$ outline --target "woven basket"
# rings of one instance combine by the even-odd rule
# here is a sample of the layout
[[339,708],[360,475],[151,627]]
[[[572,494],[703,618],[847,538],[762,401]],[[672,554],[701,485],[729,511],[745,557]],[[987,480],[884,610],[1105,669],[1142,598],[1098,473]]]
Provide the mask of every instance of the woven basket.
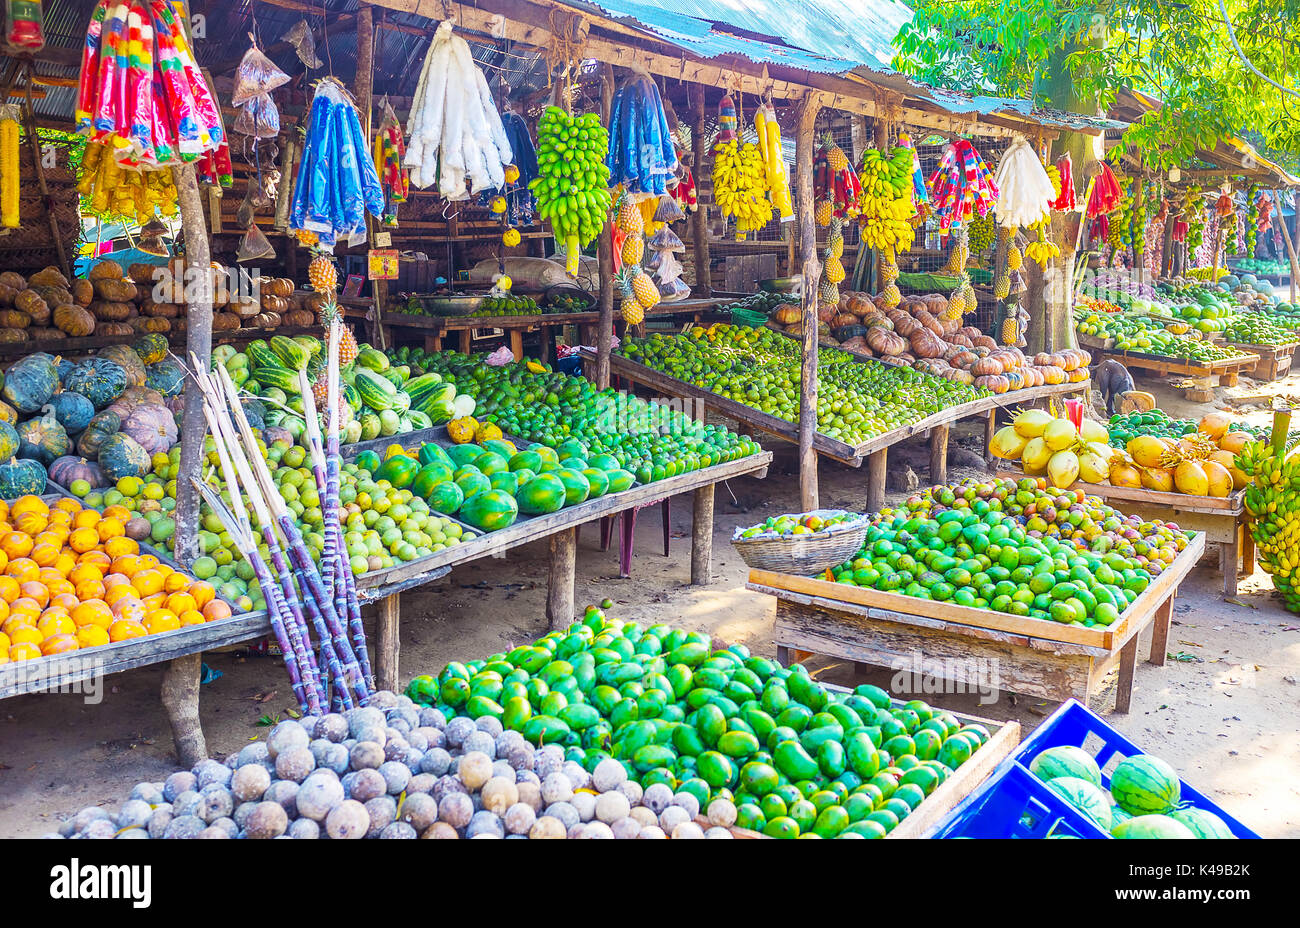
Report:
[[[823,531],[807,534],[748,538],[733,537],[732,543],[746,564],[751,568],[803,576],[811,576],[851,559],[862,547],[869,524],[869,517],[861,516],[855,519],[839,523]],[[847,514],[842,510],[818,510],[813,512],[789,515],[830,517]]]

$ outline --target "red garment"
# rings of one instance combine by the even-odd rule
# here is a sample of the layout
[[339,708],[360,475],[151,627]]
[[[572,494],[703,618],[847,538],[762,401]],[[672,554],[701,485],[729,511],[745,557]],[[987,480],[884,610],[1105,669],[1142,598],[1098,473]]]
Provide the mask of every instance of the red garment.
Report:
[[1050,204],[1052,209],[1063,212],[1068,212],[1077,208],[1077,199],[1074,185],[1071,159],[1068,153],[1061,156],[1056,163],[1061,183],[1061,192],[1059,197]]
[[679,156],[680,171],[679,179],[673,190],[673,195],[683,212],[696,211],[698,207],[697,190],[693,175],[689,168],[682,163]]
[[1087,206],[1087,217],[1094,218],[1107,214],[1116,209],[1123,194],[1109,165],[1101,161],[1099,173],[1095,177]]
[[1189,225],[1188,221],[1179,219],[1175,222],[1172,237],[1175,242],[1185,242],[1189,229]]

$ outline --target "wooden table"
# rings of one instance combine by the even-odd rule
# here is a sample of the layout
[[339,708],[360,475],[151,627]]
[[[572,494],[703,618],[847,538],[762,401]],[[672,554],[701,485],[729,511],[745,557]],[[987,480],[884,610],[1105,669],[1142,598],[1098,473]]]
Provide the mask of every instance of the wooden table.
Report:
[[1236,386],[1241,373],[1254,369],[1261,359],[1254,353],[1212,362],[1198,362],[1109,347],[1105,348],[1090,348],[1095,363],[1109,357],[1118,361],[1131,370],[1137,369],[1150,371],[1159,376],[1180,375],[1196,379],[1196,383],[1184,388],[1185,398],[1194,402],[1208,402],[1213,399],[1213,388],[1216,384],[1227,387]]
[[[985,448],[995,432],[997,411],[1005,407],[1026,405],[1087,390],[1091,381],[1027,388],[987,397],[941,410],[915,422],[857,444],[849,444],[819,432],[814,432],[813,449],[820,455],[853,467],[867,463],[867,488],[865,506],[871,512],[883,507],[888,448],[903,440],[928,432],[930,444],[930,478],[932,485],[947,483],[947,449],[952,424],[964,418],[983,416],[986,420]],[[688,383],[619,355],[610,355],[611,373],[667,396],[698,400],[709,410],[734,420],[751,429],[794,443],[799,442],[797,424]],[[584,350],[579,353],[586,363],[594,363],[595,353]]]
[[1257,355],[1260,359],[1252,369],[1243,371],[1247,376],[1260,381],[1269,382],[1284,379],[1289,373],[1294,352],[1300,347],[1300,340],[1274,345],[1258,345],[1246,343],[1228,342],[1226,346]]
[[[570,325],[579,327],[579,340],[585,344],[595,344],[595,328],[601,316],[598,309],[580,312],[520,314],[496,316],[431,316],[386,312],[383,317],[383,325],[392,329],[407,330],[423,337],[425,351],[442,351],[444,338],[457,333],[457,349],[466,354],[471,353],[474,330],[497,329],[504,332],[516,360],[523,359],[523,337],[526,332],[538,331],[542,341],[541,355],[545,358],[551,357],[555,329]],[[724,301],[713,299],[692,299],[662,304],[646,312],[647,321],[688,315],[697,323]],[[621,318],[616,314],[616,323],[621,323]]]
[[791,649],[822,654],[867,664],[915,671],[972,687],[996,683],[996,688],[1057,701],[1073,696],[1086,703],[1112,667],[1120,668],[1115,711],[1127,712],[1131,703],[1139,634],[1149,626],[1153,629],[1148,662],[1163,667],[1176,589],[1204,553],[1205,536],[1196,533],[1187,546],[1110,627],[1085,628],[927,600],[816,579],[752,570],[746,587],[778,598],[774,636],[780,661],[787,662]]
[[[1189,496],[1182,493],[1077,482],[1071,487],[1100,498],[1126,514],[1135,514],[1145,519],[1174,522],[1181,528],[1203,533],[1207,544],[1217,544],[1220,549],[1220,567],[1224,577],[1223,590],[1225,596],[1236,596],[1239,577],[1252,575],[1256,558],[1255,543],[1249,529],[1251,518],[1244,505],[1245,487],[1223,498]],[[997,476],[1017,479],[1027,476],[1022,471],[1006,469],[999,472]]]

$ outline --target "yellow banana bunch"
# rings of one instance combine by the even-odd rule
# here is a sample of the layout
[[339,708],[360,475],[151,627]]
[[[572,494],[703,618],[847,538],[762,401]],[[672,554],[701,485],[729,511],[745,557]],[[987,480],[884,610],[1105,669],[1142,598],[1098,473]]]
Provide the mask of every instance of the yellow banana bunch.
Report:
[[912,150],[899,146],[888,157],[876,148],[865,151],[858,177],[862,190],[858,203],[862,240],[867,246],[880,250],[890,249],[906,251],[911,247],[914,237],[914,229],[909,221],[916,212],[912,197]]
[[155,217],[155,211],[172,218],[178,214],[177,195],[171,168],[149,171],[124,170],[102,144],[91,142],[86,147],[77,188],[80,195],[90,198],[90,211],[96,214],[120,215],[142,224]]
[[785,163],[782,154],[782,139],[779,125],[775,117],[775,110],[767,105],[759,107],[755,113],[755,128],[758,138],[758,144],[765,171],[766,184],[770,193],[771,202],[783,220],[793,216],[792,203]]
[[758,146],[751,142],[739,145],[735,139],[715,145],[713,179],[715,200],[724,218],[735,217],[738,241],[745,241],[746,232],[762,228],[770,221],[773,208],[772,202],[768,199],[767,170]]

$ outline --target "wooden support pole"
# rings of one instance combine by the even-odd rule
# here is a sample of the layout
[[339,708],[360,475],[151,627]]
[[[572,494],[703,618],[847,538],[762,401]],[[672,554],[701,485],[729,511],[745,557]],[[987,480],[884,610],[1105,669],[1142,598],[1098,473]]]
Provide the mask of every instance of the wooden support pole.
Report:
[[[599,320],[597,328],[595,378],[597,388],[603,390],[609,386],[614,316],[614,266],[613,243],[614,222],[610,216],[597,238],[597,254],[600,279],[599,300]],[[612,65],[606,62],[601,64],[601,122],[608,126],[611,115],[615,78]]]
[[[695,269],[695,286],[692,296],[699,298],[709,298],[712,294],[711,270],[707,224],[707,208],[704,203],[699,203],[692,222],[693,244],[693,257]],[[692,121],[692,144],[693,162],[692,169],[698,189],[704,171],[705,159],[707,154],[705,94],[703,85],[695,85],[690,89],[693,96]]]
[[809,93],[800,104],[796,135],[796,198],[795,211],[799,229],[799,243],[802,280],[802,353],[800,394],[799,445],[801,507],[805,512],[819,508],[817,453],[812,446],[817,426],[817,406],[818,383],[817,363],[818,291],[821,268],[816,256],[816,235],[813,198],[813,169],[816,119],[821,107],[821,97],[815,93]]
[[206,744],[199,717],[199,690],[202,661],[201,653],[196,652],[171,660],[165,669],[161,689],[161,701],[170,723],[179,763],[184,768],[191,768],[207,757]]
[[[210,243],[194,167],[187,164],[173,168],[185,246],[186,287],[186,351],[182,362],[188,367],[196,357],[199,364],[208,364],[212,349],[213,279],[208,270],[210,263]],[[187,566],[200,555],[198,534],[200,501],[191,478],[201,479],[207,425],[203,412],[203,394],[194,378],[187,376],[184,391],[184,413],[180,437],[181,445],[175,514],[176,523],[174,549],[176,560]]]
[[576,532],[573,527],[552,534],[549,538],[550,555],[546,615],[551,630],[565,627],[572,622],[575,614],[575,599],[574,594],[576,559]]
[[947,466],[950,426],[945,425],[932,428],[930,436],[930,480],[932,485],[941,485],[947,483]]
[[1167,278],[1170,274],[1172,263],[1173,237],[1174,226],[1179,220],[1181,214],[1176,214],[1171,208],[1168,212],[1163,233],[1160,272],[1161,278]]
[[867,474],[866,509],[869,513],[877,512],[884,506],[884,495],[886,476],[888,448],[872,453],[867,460]]
[[707,584],[711,578],[715,496],[713,484],[697,488],[694,492],[691,563],[691,585]]
[[[1300,264],[1297,259],[1297,255],[1292,236],[1282,212],[1282,205],[1279,191],[1274,189],[1272,194],[1277,211],[1277,221],[1280,226],[1290,265],[1290,298],[1292,303],[1296,302],[1298,278],[1300,278]],[[1300,220],[1300,196],[1296,200],[1296,215]]]
[[378,610],[376,625],[374,670],[375,669],[377,689],[397,692],[399,684],[400,620],[400,594],[393,593],[379,600],[377,604]]
[[[356,27],[357,57],[354,90],[364,139],[372,139],[373,101],[374,24],[374,11],[370,5],[363,2],[358,6]],[[383,325],[383,315],[387,301],[388,282],[384,280],[372,280],[371,287],[373,321],[379,347],[386,348],[387,342]],[[367,239],[370,248],[375,248],[376,218],[367,214],[366,221],[368,234]]]
[[41,148],[37,135],[37,128],[32,101],[31,85],[34,78],[30,61],[27,65],[28,90],[27,98],[21,107],[27,139],[32,155],[34,168],[43,205],[46,215],[60,268],[67,279],[72,280],[73,274],[64,246],[60,224],[53,208],[53,199],[50,195],[41,154]]

